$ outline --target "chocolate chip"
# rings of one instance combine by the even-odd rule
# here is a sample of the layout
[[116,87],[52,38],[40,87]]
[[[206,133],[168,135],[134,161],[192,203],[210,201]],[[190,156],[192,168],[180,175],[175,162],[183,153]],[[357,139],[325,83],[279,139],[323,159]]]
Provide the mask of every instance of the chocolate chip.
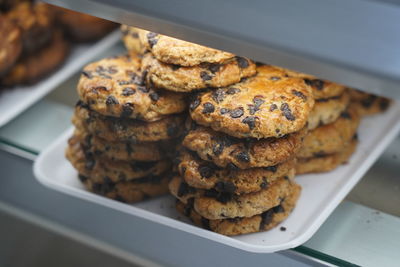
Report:
[[343,111],[340,115],[342,118],[351,120],[352,119],[350,113],[347,111]]
[[265,227],[266,226],[272,222],[273,216],[274,213],[272,209],[271,209],[264,212],[261,215],[261,220],[259,228],[261,230],[263,230]]
[[281,106],[280,110],[281,110],[283,115],[285,116],[287,120],[294,121],[296,119],[294,115],[291,112],[291,110],[288,104],[287,103],[283,103]]
[[206,72],[204,71],[203,70],[200,74],[201,79],[204,81],[211,80],[213,77]]
[[103,86],[99,86],[97,87],[92,87],[91,90],[92,92],[97,94],[99,90],[100,91],[109,91],[106,89],[108,88]]
[[148,41],[148,45],[149,43],[150,48],[153,48],[154,45],[156,45],[158,40],[155,38],[159,35],[158,34],[153,32],[149,32],[147,35]]
[[87,181],[89,179],[87,177],[80,174],[78,176],[79,180],[83,183]]
[[260,188],[264,189],[267,188],[268,184],[268,182],[264,180],[264,181],[260,183]]
[[227,168],[232,171],[236,171],[240,169],[234,164],[230,162],[230,163],[227,164]]
[[264,100],[259,96],[257,96],[253,98],[253,102],[258,109],[265,101],[266,100]]
[[208,102],[207,102],[203,104],[203,109],[202,113],[204,114],[208,114],[214,112],[215,110],[215,109],[214,105]]
[[307,96],[305,95],[301,92],[296,90],[292,90],[292,93],[296,96],[300,97],[301,98],[305,101],[307,100]]
[[121,117],[128,117],[133,113],[134,109],[134,105],[131,103],[126,103],[122,105],[122,110]]
[[230,112],[230,110],[226,108],[221,108],[220,110],[220,114],[223,115],[229,112]]
[[91,79],[93,78],[92,72],[90,71],[84,71],[86,70],[82,71],[82,75],[83,75],[88,78]]
[[285,211],[282,205],[279,205],[272,208],[272,209],[274,213],[281,213],[285,212]]
[[316,158],[321,158],[327,156],[327,154],[321,151],[319,152],[312,153],[314,154],[312,155]]
[[242,121],[242,123],[243,123],[248,125],[250,130],[254,129],[256,120],[257,119],[253,116],[249,116],[245,117]]
[[131,155],[134,151],[132,147],[130,142],[127,142],[125,145],[125,149],[128,155]]
[[107,104],[105,105],[115,105],[119,104],[118,100],[112,95],[109,95],[107,98],[105,103]]
[[170,64],[171,69],[174,71],[175,71],[181,68],[181,66],[179,65],[174,64]]
[[158,101],[160,97],[156,92],[153,92],[149,94],[150,97],[152,101]]
[[134,88],[130,87],[125,87],[123,90],[121,95],[124,96],[128,96],[132,95],[136,93],[136,90]]
[[223,192],[219,192],[214,189],[209,189],[211,190],[205,190],[204,192],[204,196],[213,198],[222,203],[225,204],[230,201],[231,201],[232,197],[232,194],[230,193]]
[[221,66],[220,64],[210,64],[208,68],[212,73],[214,73],[218,72]]
[[137,86],[137,89],[144,93],[148,93],[150,90],[151,89],[145,86]]
[[276,104],[271,104],[269,111],[271,112],[277,109],[278,108]]
[[214,91],[213,92],[211,96],[214,101],[218,103],[222,102],[224,100],[225,96],[225,91],[222,89],[218,89]]
[[269,80],[276,81],[281,79],[281,78],[277,76],[273,76],[269,78],[271,79]]
[[114,66],[109,66],[108,69],[105,70],[110,74],[114,74],[118,72],[117,68]]
[[195,100],[191,102],[189,106],[190,110],[192,110],[192,111],[198,107],[200,103],[200,101],[197,97]]
[[173,137],[177,135],[179,132],[179,127],[178,129],[177,125],[169,125],[167,128],[167,133],[169,137]]
[[388,109],[390,102],[388,99],[382,98],[380,100],[379,107],[381,111],[384,111]]
[[233,95],[240,92],[241,90],[239,88],[231,87],[227,89],[226,93],[230,95]]
[[248,153],[243,151],[241,152],[240,152],[235,156],[237,160],[238,159],[240,161],[244,162],[248,162],[250,161],[250,157]]
[[202,178],[209,178],[213,175],[215,170],[211,166],[207,165],[202,165],[204,166],[200,166],[199,165],[198,170]]
[[224,148],[224,144],[222,143],[216,143],[218,144],[214,144],[212,148],[214,155],[219,156],[221,154],[222,154]]
[[187,183],[183,182],[182,182],[179,187],[178,189],[177,196],[180,197],[184,196],[188,194],[192,194],[196,192],[196,189],[188,185]]
[[85,169],[86,168],[88,170],[92,170],[94,167],[96,163],[95,158],[94,160],[93,156],[89,155],[86,155]]
[[280,231],[286,231],[286,227],[281,226],[280,229]]
[[240,68],[246,68],[250,65],[249,64],[248,60],[242,57],[236,57],[236,59]]
[[378,97],[375,95],[369,95],[368,97],[362,100],[361,101],[362,106],[366,108],[370,108],[375,101]]
[[306,78],[305,80],[304,78],[305,83],[310,86],[314,87],[318,90],[320,91],[321,90],[324,88],[324,82],[323,80],[315,79],[311,80]]
[[242,107],[241,107],[234,109],[230,111],[230,117],[233,118],[241,118],[239,117],[243,116],[244,112]]
[[210,225],[210,223],[208,219],[204,217],[201,217],[201,224],[203,228],[207,230],[211,230]]
[[265,170],[270,171],[274,173],[277,171],[277,165],[273,166],[264,167]]
[[155,166],[156,162],[148,162],[136,161],[132,163],[131,162],[130,166],[133,171],[147,171],[153,167]]
[[232,182],[228,181],[220,181],[215,184],[215,186],[216,190],[220,192],[233,193],[236,191],[236,187]]

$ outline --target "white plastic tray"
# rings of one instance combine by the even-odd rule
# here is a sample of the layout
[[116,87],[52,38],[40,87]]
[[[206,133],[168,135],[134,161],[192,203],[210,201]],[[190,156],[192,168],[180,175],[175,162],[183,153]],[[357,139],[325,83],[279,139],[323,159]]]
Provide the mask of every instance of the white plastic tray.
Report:
[[4,125],[40,99],[54,89],[65,80],[78,71],[88,62],[107,49],[117,43],[120,39],[120,30],[116,30],[95,43],[74,45],[67,59],[59,69],[51,75],[37,83],[31,86],[21,86],[10,89],[3,89],[0,93],[0,127]]
[[46,186],[65,193],[140,217],[156,222],[208,239],[241,249],[253,252],[273,252],[298,246],[305,242],[313,235],[332,212],[384,150],[397,135],[400,129],[400,105],[396,103],[386,113],[367,118],[362,121],[359,132],[360,143],[355,153],[348,164],[340,167],[334,171],[324,174],[303,175],[295,177],[303,188],[301,196],[293,213],[280,225],[286,227],[286,231],[281,231],[279,226],[270,231],[233,237],[229,237],[214,233],[194,226],[185,218],[176,212],[173,197],[167,196],[158,198],[133,205],[129,205],[98,196],[86,191],[78,181],[76,172],[65,158],[64,153],[68,138],[72,133],[72,128],[68,131],[40,154],[34,165],[34,173],[38,180]]

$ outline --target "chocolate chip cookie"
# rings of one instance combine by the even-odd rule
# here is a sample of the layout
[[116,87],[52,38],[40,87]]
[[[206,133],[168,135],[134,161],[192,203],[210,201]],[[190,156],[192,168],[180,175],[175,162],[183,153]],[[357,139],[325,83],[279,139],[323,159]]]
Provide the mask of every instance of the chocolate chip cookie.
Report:
[[367,93],[357,90],[353,89],[349,91],[351,96],[352,102],[352,106],[357,110],[358,114],[362,116],[366,116],[375,114],[380,113],[385,111],[389,108],[391,101],[390,99],[372,94]]
[[76,128],[74,135],[80,139],[83,146],[89,151],[97,155],[105,156],[113,160],[132,161],[157,161],[166,158],[171,151],[173,151],[176,146],[175,141],[143,142],[139,142],[123,141],[119,142],[115,141],[114,142],[105,140],[95,135],[90,134]]
[[162,195],[168,193],[168,185],[170,178],[170,174],[166,173],[158,176],[149,176],[137,179],[131,181],[127,181],[115,183],[109,180],[105,180],[101,182],[97,182],[88,177],[81,174],[79,176],[80,181],[84,184],[87,189],[92,192],[121,202],[128,203],[133,203],[137,202]]
[[308,85],[312,87],[313,93],[313,95],[315,99],[325,99],[334,97],[339,96],[346,90],[346,87],[342,85],[326,80],[318,79],[317,77],[310,75],[298,72],[283,68],[277,67],[275,67],[282,71],[286,72],[288,76],[302,78]]
[[187,67],[183,67],[178,65],[166,64],[156,59],[151,53],[147,53],[143,59],[143,68],[148,69],[148,76],[155,86],[178,92],[188,92],[201,89],[208,87],[224,87],[238,82],[242,79],[256,74],[256,65],[251,61],[247,59],[238,57],[228,60],[222,63],[203,63],[199,65]]
[[215,190],[202,190],[191,187],[178,176],[174,176],[169,184],[169,188],[172,195],[179,199],[182,203],[187,203],[191,198],[195,198],[193,203],[195,211],[207,219],[220,219],[240,217],[250,217],[264,212],[280,204],[281,200],[287,197],[290,193],[295,183],[289,179],[283,178],[277,180],[268,187],[257,192],[247,194],[239,195],[218,192]]
[[15,63],[18,59],[22,51],[22,47],[21,32],[17,25],[13,23],[5,16],[0,15],[0,37],[1,35],[0,42],[0,76],[7,72]]
[[77,42],[86,42],[93,41],[99,39],[116,28],[118,24],[110,21],[82,13],[59,7],[54,7],[53,7],[55,11],[57,20],[61,25],[70,39]]
[[128,26],[126,25],[121,25],[120,29],[121,29],[122,36],[122,40],[127,50],[131,53],[135,53],[144,54],[144,53],[146,49],[145,48],[140,41],[139,36],[139,34],[137,28]]
[[189,133],[184,137],[183,144],[186,148],[196,152],[203,160],[211,161],[218,166],[234,169],[245,169],[255,167],[264,167],[273,166],[286,161],[293,157],[301,147],[303,143],[303,139],[307,133],[307,128],[300,131],[280,138],[254,139],[241,139],[235,138],[223,133],[201,126],[196,126],[196,128],[189,131]]
[[54,32],[51,42],[46,46],[30,55],[22,58],[13,66],[1,81],[2,86],[28,85],[36,83],[41,79],[58,69],[65,60],[69,52],[69,44],[64,39],[62,33],[58,31],[59,32]]
[[76,170],[81,174],[87,177],[90,177],[92,181],[101,182],[105,179],[115,183],[123,181],[128,181],[152,175],[157,176],[171,170],[171,164],[169,160],[164,160],[152,162],[124,161],[111,160],[107,158],[97,155],[86,150],[77,136],[74,136],[69,139],[68,146],[66,152],[66,156]]
[[287,77],[277,77],[270,74],[276,72],[272,66],[261,65],[257,68],[258,74],[232,86],[204,92],[199,94],[190,104],[190,114],[193,120],[202,125],[209,126],[217,131],[221,131],[233,136],[240,138],[252,137],[258,139],[272,137],[281,137],[287,134],[299,131],[306,125],[309,115],[314,105],[311,87],[306,84],[303,79]]
[[151,122],[145,122],[138,120],[130,119],[126,119],[104,116],[95,112],[90,110],[87,105],[80,101],[76,105],[74,115],[72,119],[73,124],[78,128],[108,141],[150,142],[152,142],[180,137],[184,131],[184,126],[185,116],[181,115],[171,115],[157,121]]
[[309,133],[304,139],[302,148],[298,151],[297,156],[299,158],[307,158],[326,155],[341,151],[346,146],[347,146],[356,134],[360,122],[360,118],[357,112],[352,108],[349,109],[341,113],[340,117],[333,123],[319,127],[309,132]]
[[294,208],[300,195],[301,189],[300,185],[294,184],[291,191],[286,198],[281,201],[279,205],[272,208],[260,214],[255,215],[251,217],[241,217],[225,219],[210,220],[203,217],[194,210],[192,200],[185,204],[179,201],[176,202],[177,210],[182,214],[189,217],[195,224],[206,229],[225,235],[231,236],[251,233],[270,230],[286,219]]
[[204,62],[211,63],[220,63],[235,57],[233,54],[219,50],[192,43],[167,36],[141,29],[137,29],[141,43],[159,60],[165,63],[186,66],[194,66]]
[[7,17],[17,25],[21,29],[22,33],[23,53],[26,54],[30,54],[41,49],[45,45],[50,42],[53,30],[54,20],[54,16],[52,11],[48,4],[42,3],[38,3],[22,2],[15,6],[11,11],[7,13]]
[[183,179],[189,186],[201,189],[214,189],[218,192],[236,194],[245,194],[259,191],[266,188],[275,181],[281,177],[287,176],[290,178],[294,177],[295,159],[291,159],[286,162],[274,166],[259,168],[254,168],[242,170],[234,170],[227,168],[221,168],[210,162],[202,160],[195,153],[185,149],[181,149],[180,154],[178,168],[179,173]]
[[315,100],[315,104],[309,116],[307,126],[309,130],[313,130],[319,126],[328,124],[332,123],[337,120],[340,116],[340,114],[346,110],[350,102],[350,95],[346,90],[342,95],[326,99],[319,99]]
[[296,174],[317,173],[323,172],[327,172],[333,170],[342,164],[346,163],[354,152],[356,148],[357,144],[357,140],[353,139],[342,151],[332,154],[326,155],[316,156],[309,158],[298,158],[296,166]]
[[184,94],[177,93],[164,90],[156,90],[149,84],[145,82],[147,73],[146,71],[141,72],[141,57],[134,55],[130,56],[126,55],[103,59],[90,64],[85,67],[80,78],[77,89],[80,99],[85,103],[93,110],[101,114],[108,116],[139,119],[147,121],[156,121],[168,115],[183,112],[187,107]]

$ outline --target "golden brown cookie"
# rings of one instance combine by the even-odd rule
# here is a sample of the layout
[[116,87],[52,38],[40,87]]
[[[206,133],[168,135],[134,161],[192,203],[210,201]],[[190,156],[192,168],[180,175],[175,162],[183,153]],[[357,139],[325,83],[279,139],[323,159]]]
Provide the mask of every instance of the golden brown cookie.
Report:
[[227,167],[233,169],[245,169],[255,167],[266,167],[278,164],[288,160],[294,156],[302,146],[303,139],[307,133],[307,128],[300,131],[280,138],[256,139],[241,139],[235,138],[223,133],[214,131],[212,129],[201,126],[197,126],[188,132],[183,141],[183,145],[187,148],[195,152],[204,160],[211,161],[218,166],[223,167]]
[[54,32],[51,42],[49,44],[38,51],[28,56],[21,58],[10,70],[0,83],[5,86],[13,86],[23,84],[33,84],[58,69],[64,62],[69,52],[69,44],[64,39],[61,32]]
[[128,203],[133,203],[137,202],[162,195],[168,193],[168,185],[170,178],[170,174],[166,173],[158,176],[149,176],[129,181],[114,183],[108,180],[97,182],[91,179],[91,177],[87,177],[79,173],[79,179],[85,186],[88,190],[92,192],[121,202]]
[[45,45],[50,42],[53,30],[54,19],[54,15],[49,5],[42,3],[38,3],[22,2],[15,6],[11,11],[7,13],[7,17],[16,24],[18,25],[22,32],[22,36],[23,50],[24,54],[29,54],[34,52],[40,49]]
[[113,22],[86,14],[59,7],[52,6],[55,11],[56,19],[61,25],[67,34],[70,39],[77,42],[88,42],[93,41],[99,39],[116,28],[118,24]]
[[139,39],[139,36],[137,28],[128,26],[126,25],[121,25],[120,29],[121,29],[122,36],[122,40],[127,50],[131,53],[133,53],[144,54],[146,49],[142,44]]
[[341,96],[325,99],[321,99],[315,100],[315,104],[309,116],[307,124],[308,130],[312,130],[320,126],[332,123],[337,120],[342,112],[346,110],[350,102],[350,97],[349,93],[345,91]]
[[185,182],[190,186],[201,189],[214,189],[219,192],[224,192],[234,194],[242,194],[256,192],[266,188],[279,178],[284,176],[293,177],[295,169],[295,159],[291,159],[286,162],[274,166],[259,168],[253,168],[242,170],[234,170],[227,168],[221,168],[215,165],[211,162],[205,161],[199,158],[195,153],[185,149],[181,149],[180,154],[178,168],[179,173]]
[[137,29],[141,43],[159,60],[165,63],[186,66],[194,66],[204,62],[211,63],[221,63],[236,56],[230,53],[181,40],[141,29]]
[[81,100],[88,105],[93,110],[106,116],[133,118],[148,121],[155,121],[160,119],[167,115],[179,113],[183,112],[187,106],[184,95],[164,90],[154,90],[150,85],[145,83],[146,75],[146,71],[141,72],[141,58],[135,55],[129,56],[128,55],[102,59],[86,66],[83,71],[77,87],[78,94]]
[[296,166],[296,174],[317,173],[323,172],[327,172],[333,170],[342,164],[346,163],[354,152],[356,148],[357,144],[357,140],[353,140],[341,151],[333,154],[318,156],[310,158],[303,158],[305,159],[298,158]]
[[391,103],[391,100],[387,98],[363,92],[359,90],[353,89],[349,91],[351,96],[352,102],[352,107],[354,107],[357,111],[360,116],[366,116],[375,114],[380,113],[386,111],[389,107]]
[[304,139],[302,148],[298,151],[297,156],[299,158],[307,158],[326,155],[338,152],[344,149],[351,141],[356,134],[360,121],[360,117],[356,111],[352,108],[351,108],[341,113],[340,117],[334,122],[330,124],[321,126],[309,132],[309,133]]
[[164,119],[153,122],[144,122],[139,120],[129,119],[124,119],[104,116],[88,109],[86,105],[79,101],[76,106],[74,115],[72,119],[73,124],[78,128],[92,134],[109,141],[151,142],[170,139],[181,136],[184,131],[184,124],[185,116],[181,115],[171,115],[164,118]]
[[190,113],[193,120],[202,125],[211,127],[216,131],[220,131],[239,138],[253,137],[258,139],[272,137],[281,137],[287,134],[299,131],[306,125],[309,115],[314,105],[311,88],[301,78],[277,77],[271,74],[275,72],[274,67],[264,65],[257,67],[257,75],[247,79],[230,87],[222,88],[201,93],[190,103]]
[[152,162],[126,161],[118,161],[105,158],[85,150],[77,136],[74,136],[69,139],[66,151],[66,156],[76,170],[81,174],[87,177],[90,177],[92,181],[99,182],[103,181],[105,179],[115,183],[123,181],[128,181],[144,177],[151,175],[158,176],[166,172],[171,170],[171,162],[168,160],[164,160]]
[[5,73],[15,64],[19,57],[21,53],[22,49],[22,45],[21,32],[17,25],[13,23],[5,16],[0,15],[0,37],[1,35],[0,42],[0,77]]
[[247,59],[239,57],[234,58],[221,63],[203,63],[199,65],[187,67],[183,67],[178,65],[166,64],[156,59],[151,53],[147,53],[143,59],[143,68],[148,69],[148,78],[153,82],[156,87],[163,88],[178,92],[189,92],[210,87],[224,87],[238,82],[243,78],[253,76],[256,72],[256,65],[251,61]]
[[203,217],[196,212],[193,207],[193,200],[185,204],[179,201],[176,202],[177,210],[182,214],[189,217],[195,224],[209,230],[225,235],[231,236],[251,233],[270,230],[286,219],[294,208],[300,195],[301,189],[299,185],[295,184],[292,188],[291,193],[286,198],[282,200],[280,204],[260,214],[249,217],[245,217],[239,218],[210,220]]
[[289,76],[294,77],[302,78],[308,85],[312,87],[314,99],[325,99],[334,97],[339,96],[347,89],[345,86],[326,80],[318,79],[317,77],[310,75],[298,72],[283,68],[275,66],[275,67],[284,72]]
[[241,195],[237,195],[219,192],[215,190],[202,190],[191,187],[178,176],[174,176],[169,184],[169,189],[172,195],[179,199],[182,203],[187,203],[189,199],[194,198],[194,208],[197,213],[208,219],[220,219],[240,217],[248,217],[260,214],[280,204],[281,200],[289,195],[295,182],[289,179],[283,178],[278,179],[268,187],[257,192]]
[[97,136],[78,129],[76,129],[74,133],[80,140],[85,149],[97,155],[101,155],[114,160],[131,161],[157,161],[165,158],[173,151],[176,146],[176,142],[173,140],[154,142],[150,142],[114,141],[108,141]]

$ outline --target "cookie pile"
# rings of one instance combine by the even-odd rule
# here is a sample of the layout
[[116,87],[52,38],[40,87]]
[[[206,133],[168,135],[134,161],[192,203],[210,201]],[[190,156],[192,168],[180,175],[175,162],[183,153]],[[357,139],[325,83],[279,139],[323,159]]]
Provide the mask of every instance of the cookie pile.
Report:
[[76,106],[72,121],[76,128],[74,135],[69,141],[66,155],[79,174],[79,178],[88,189],[98,194],[124,202],[130,203],[167,193],[171,172],[172,161],[167,154],[175,150],[176,139],[183,133],[185,116],[182,112],[186,111],[186,102],[182,94],[156,89],[146,82],[146,71],[141,70],[141,58],[134,54],[103,59],[97,62],[87,65],[84,69],[77,87],[80,100]]

